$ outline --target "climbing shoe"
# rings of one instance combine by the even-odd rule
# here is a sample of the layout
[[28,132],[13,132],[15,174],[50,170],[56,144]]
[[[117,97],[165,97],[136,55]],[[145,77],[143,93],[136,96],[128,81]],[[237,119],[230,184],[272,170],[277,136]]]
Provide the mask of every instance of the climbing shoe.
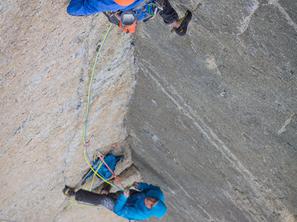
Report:
[[181,23],[181,25],[177,28],[174,29],[174,30],[178,35],[183,36],[185,35],[187,31],[188,25],[190,22],[192,18],[192,14],[190,10],[187,10],[184,17],[179,20]]
[[75,189],[70,187],[66,185],[65,186],[63,189],[64,196],[65,195],[68,197],[74,196],[75,194]]

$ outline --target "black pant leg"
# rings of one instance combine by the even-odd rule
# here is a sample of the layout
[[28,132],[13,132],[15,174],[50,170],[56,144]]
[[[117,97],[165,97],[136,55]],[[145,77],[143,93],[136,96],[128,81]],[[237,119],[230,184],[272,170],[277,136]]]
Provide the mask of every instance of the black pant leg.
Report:
[[173,8],[168,0],[156,0],[157,3],[161,6],[162,6],[163,10],[159,13],[160,15],[163,19],[166,24],[170,24],[179,19],[178,15],[174,8]]
[[93,205],[101,205],[105,207],[110,210],[113,210],[115,203],[115,199],[111,196],[113,195],[103,195],[92,192],[85,190],[79,189],[75,194],[75,200],[79,201],[80,202],[87,203]]

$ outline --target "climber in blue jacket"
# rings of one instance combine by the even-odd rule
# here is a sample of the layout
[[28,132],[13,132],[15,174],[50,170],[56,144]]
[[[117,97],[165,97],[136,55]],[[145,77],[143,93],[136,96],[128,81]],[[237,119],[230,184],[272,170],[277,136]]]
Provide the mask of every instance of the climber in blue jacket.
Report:
[[87,203],[94,205],[101,205],[112,211],[118,215],[129,220],[146,220],[150,218],[155,217],[160,219],[166,214],[167,208],[165,204],[165,200],[164,195],[160,188],[157,186],[145,183],[135,183],[134,186],[138,191],[133,190],[133,192],[128,190],[123,192],[104,194],[106,195],[94,193],[89,191],[80,189],[76,192],[73,190],[68,192],[68,196],[75,196],[75,200],[82,202]]
[[163,193],[159,187],[145,183],[136,183],[135,188],[139,190],[139,192],[135,192],[130,195],[128,191],[120,194],[117,199],[114,206],[113,211],[118,215],[130,220],[146,220],[152,217],[156,217],[160,219],[164,216],[167,210],[165,203],[165,199]]
[[[163,19],[166,24],[170,24],[172,28],[177,34],[182,36],[186,34],[188,25],[192,18],[192,14],[188,9],[184,18],[179,18],[178,14],[171,5],[168,0],[71,0],[67,8],[67,14],[74,16],[86,16],[102,12],[108,17],[109,21],[122,27],[126,25],[128,27],[134,24],[136,29],[136,21],[143,20],[147,20],[153,16],[157,11]],[[134,16],[134,20],[130,23],[125,24],[122,14],[126,13]],[[147,15],[148,16],[143,16],[145,10]],[[149,3],[150,6],[155,5],[152,7],[147,7]],[[126,16],[126,18],[131,18],[131,16]],[[114,22],[116,18],[119,22]]]

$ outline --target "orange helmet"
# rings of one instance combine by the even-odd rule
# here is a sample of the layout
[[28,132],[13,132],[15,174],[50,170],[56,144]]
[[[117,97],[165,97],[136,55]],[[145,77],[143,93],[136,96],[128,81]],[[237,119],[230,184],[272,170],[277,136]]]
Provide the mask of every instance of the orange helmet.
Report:
[[133,4],[135,0],[114,0],[118,5],[123,6],[127,6],[132,4],[132,2]]

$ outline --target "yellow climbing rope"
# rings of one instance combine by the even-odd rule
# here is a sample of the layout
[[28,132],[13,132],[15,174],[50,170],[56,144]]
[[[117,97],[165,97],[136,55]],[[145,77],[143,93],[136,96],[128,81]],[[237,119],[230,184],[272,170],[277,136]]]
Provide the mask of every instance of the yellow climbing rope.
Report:
[[[93,185],[95,178],[95,174],[93,174],[91,183],[89,189],[89,191],[91,191],[93,187]],[[103,163],[102,161],[97,168],[96,171],[97,173],[101,167]]]
[[91,75],[90,76],[88,85],[87,98],[86,106],[84,114],[84,121],[82,133],[82,142],[84,146],[84,157],[85,161],[89,167],[94,173],[93,178],[95,174],[96,175],[106,183],[117,189],[122,190],[124,190],[123,189],[112,183],[107,180],[98,173],[99,168],[103,165],[102,164],[95,170],[92,165],[88,157],[87,150],[87,130],[89,114],[91,100],[92,92],[92,85],[94,77],[95,71],[96,66],[102,49],[109,34],[112,28],[112,24],[111,23],[107,30],[101,44],[99,46],[96,55],[94,63],[92,67]]

